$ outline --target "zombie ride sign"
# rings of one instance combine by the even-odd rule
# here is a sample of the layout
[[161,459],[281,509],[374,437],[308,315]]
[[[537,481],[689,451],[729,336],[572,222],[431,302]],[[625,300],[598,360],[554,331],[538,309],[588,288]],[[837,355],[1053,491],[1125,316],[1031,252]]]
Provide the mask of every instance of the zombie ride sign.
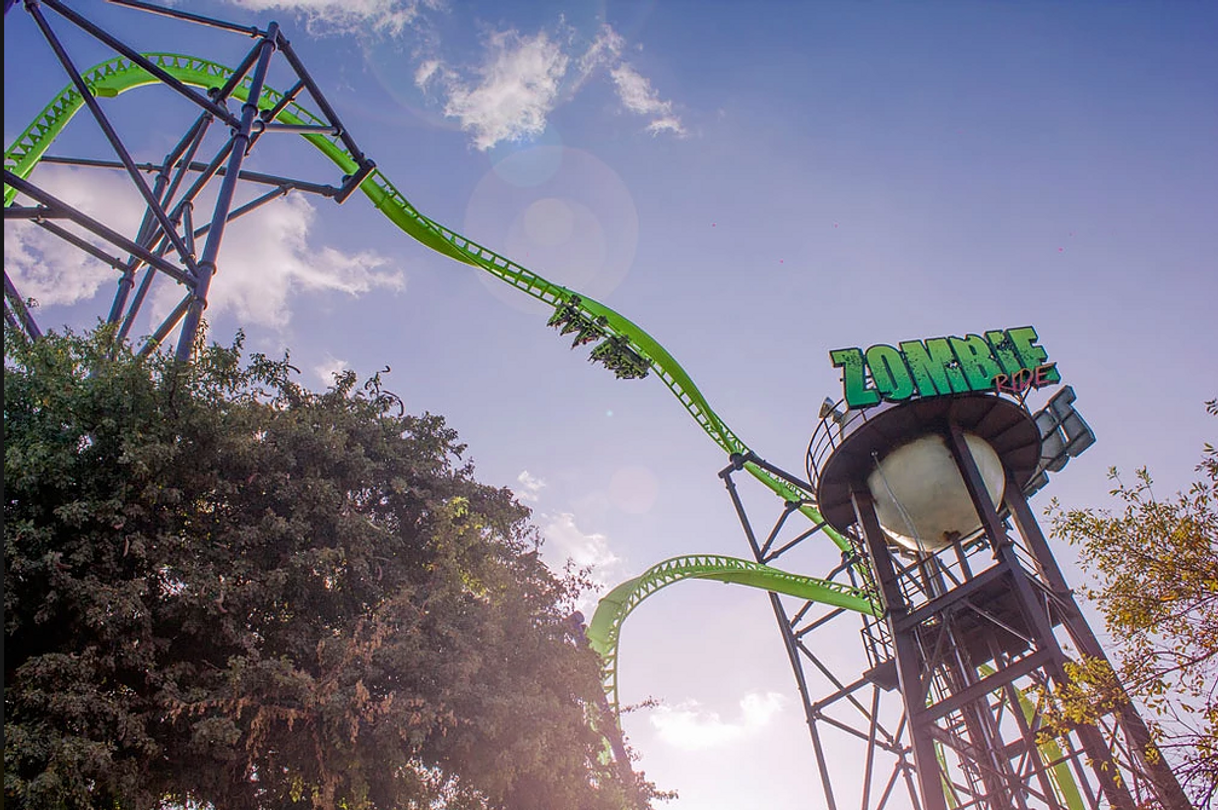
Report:
[[876,344],[864,351],[860,348],[837,349],[829,353],[835,367],[842,368],[845,399],[848,409],[864,409],[884,402],[902,402],[915,397],[923,398],[971,392],[994,392],[1021,396],[1029,390],[1060,382],[1060,375],[1044,349],[1036,344],[1038,337],[1034,328],[1029,326],[955,337],[941,337],[901,342],[896,347],[886,344]]

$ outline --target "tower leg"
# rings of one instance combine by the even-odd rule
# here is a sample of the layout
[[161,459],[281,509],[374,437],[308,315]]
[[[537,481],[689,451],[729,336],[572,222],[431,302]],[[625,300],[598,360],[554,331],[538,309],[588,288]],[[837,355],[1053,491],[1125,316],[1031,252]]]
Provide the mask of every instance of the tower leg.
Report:
[[[1022,492],[1008,483],[1004,501],[1019,532],[1032,551],[1042,575],[1052,588],[1052,593],[1063,614],[1063,622],[1074,645],[1082,655],[1109,663],[1104,650],[1082,613]],[[1192,805],[1175,776],[1160,755],[1148,757],[1147,752],[1154,750],[1152,738],[1146,725],[1126,695],[1126,702],[1115,710],[1118,724],[1129,740],[1132,756],[1137,757],[1137,764],[1152,784],[1163,806],[1172,810],[1191,810]]]
[[857,487],[851,492],[854,506],[872,562],[887,616],[892,624],[898,678],[911,728],[914,758],[920,794],[925,810],[947,810],[938,758],[933,737],[928,733],[922,733],[927,723],[926,713],[927,685],[924,681],[923,663],[916,638],[909,632],[898,632],[896,628],[909,613],[869,491]]

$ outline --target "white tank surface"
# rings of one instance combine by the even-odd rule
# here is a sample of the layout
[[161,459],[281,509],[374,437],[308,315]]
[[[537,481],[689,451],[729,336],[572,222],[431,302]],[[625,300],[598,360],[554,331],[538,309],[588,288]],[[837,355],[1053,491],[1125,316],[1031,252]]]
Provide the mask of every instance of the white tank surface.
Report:
[[[979,529],[981,522],[969,496],[962,477],[943,436],[933,434],[920,437],[901,446],[883,458],[867,480],[881,526],[899,544],[911,550],[937,551],[950,545],[954,537],[967,537]],[[1002,500],[1005,478],[1001,460],[990,444],[978,436],[965,432],[965,440],[980,472],[991,501],[996,507]]]

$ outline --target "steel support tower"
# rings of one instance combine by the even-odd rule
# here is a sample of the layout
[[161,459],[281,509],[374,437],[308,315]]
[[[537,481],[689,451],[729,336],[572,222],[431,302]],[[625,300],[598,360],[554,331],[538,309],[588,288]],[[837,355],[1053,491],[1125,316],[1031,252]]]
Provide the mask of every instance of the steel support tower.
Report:
[[[6,154],[4,219],[28,221],[83,251],[116,271],[116,290],[105,321],[115,329],[116,344],[126,341],[155,283],[175,282],[182,290],[177,306],[151,330],[140,352],[148,354],[178,330],[176,355],[181,361],[190,358],[219,265],[220,249],[228,223],[296,190],[344,202],[374,170],[276,23],[260,29],[133,0],[111,0],[121,5],[253,39],[254,44],[234,71],[196,58],[188,65],[177,64],[183,57],[143,53],[60,0],[26,0],[23,4],[70,83]],[[150,83],[160,83],[176,97],[190,123],[163,161],[137,162],[121,130],[130,127],[145,129],[149,121],[116,120],[94,88],[116,72],[142,72]],[[123,234],[48,191],[36,176],[25,177],[37,163],[125,173],[146,207],[143,219],[135,234]],[[354,157],[355,169],[333,183],[250,171],[246,161],[263,138],[282,139],[286,135],[330,138]],[[46,147],[82,102],[112,153],[103,157],[44,154]],[[27,301],[6,271],[4,296],[6,321],[32,339],[42,332]],[[120,56],[83,73],[60,33],[66,29],[107,46]],[[268,105],[267,78],[275,62],[283,63],[292,86]],[[305,123],[282,123],[283,113],[299,112],[298,98],[320,112]],[[202,90],[173,75],[183,69],[215,77]],[[172,118],[167,104],[153,120],[166,125]],[[14,2],[5,0],[6,25]],[[238,188],[253,189],[240,202]]]
[[[1154,755],[1147,728],[1130,702],[1118,702],[1102,711],[1100,722],[1050,731],[1045,714],[1066,679],[1066,663],[1072,657],[1105,658],[1103,650],[1081,611],[1027,502],[1026,492],[1042,485],[1046,463],[1059,470],[1065,455],[1055,433],[1063,425],[999,396],[968,394],[920,400],[897,406],[825,414],[808,452],[809,492],[829,525],[851,538],[854,548],[832,574],[869,587],[884,608],[881,617],[864,620],[861,632],[868,665],[859,673],[836,673],[817,634],[844,617],[842,611],[814,612],[811,602],[800,607],[770,595],[795,674],[817,759],[828,808],[910,806],[932,810],[1052,808],[1056,810],[1157,807],[1187,810],[1191,806],[1168,766]],[[925,434],[943,437],[977,514],[980,529],[938,551],[909,552],[896,545],[881,527],[866,479],[886,453]],[[790,503],[765,541],[759,541],[731,479],[738,463],[722,472],[757,560],[767,563],[807,538],[810,530],[785,543],[777,539]],[[964,434],[983,437],[999,453],[1006,481],[1001,504],[991,503]],[[862,782],[843,776],[842,742],[854,739],[856,753],[845,758],[861,766]],[[819,694],[810,683],[815,680],[828,686]]]

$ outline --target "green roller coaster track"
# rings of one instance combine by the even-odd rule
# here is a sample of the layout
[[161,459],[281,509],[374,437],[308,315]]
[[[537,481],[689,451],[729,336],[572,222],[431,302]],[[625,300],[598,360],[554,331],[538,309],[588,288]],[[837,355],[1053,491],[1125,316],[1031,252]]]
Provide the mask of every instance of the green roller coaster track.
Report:
[[828,580],[793,574],[761,564],[736,558],[716,555],[686,555],[659,562],[640,575],[619,585],[601,599],[587,630],[588,643],[601,656],[604,664],[606,690],[615,716],[618,704],[617,675],[617,652],[620,629],[627,616],[645,599],[668,585],[687,579],[700,579],[740,584],[872,615],[878,615],[877,608],[864,590]]
[[[590,356],[623,378],[640,378],[653,371],[707,434],[730,457],[786,502],[792,504],[843,551],[850,549],[849,541],[826,524],[806,493],[753,462],[750,450],[714,411],[684,369],[650,334],[606,305],[551,282],[421,214],[379,170],[371,173],[359,187],[377,209],[401,230],[430,249],[484,271],[555,309],[548,324],[574,336],[573,347],[601,340]],[[616,720],[618,639],[623,620],[647,597],[670,584],[691,578],[746,585],[875,616],[879,609],[864,590],[835,582],[788,573],[755,562],[714,555],[690,555],[666,560],[614,589],[602,599],[586,633],[591,647],[603,657],[606,693]],[[5,167],[21,178],[28,178],[53,142],[85,102],[71,84],[55,98],[5,152]],[[82,72],[84,81],[97,97],[114,97],[129,90],[160,83],[159,79],[125,57],[115,57]],[[144,56],[182,83],[203,88],[220,87],[232,74],[232,69],[214,62],[182,54],[152,53]],[[339,139],[325,134],[303,133],[303,137],[346,173],[353,173],[358,165]],[[293,101],[276,118],[286,124],[326,126],[315,114]],[[266,87],[258,101],[259,109],[273,109],[284,94]],[[248,100],[249,78],[232,93],[239,100]],[[4,206],[14,203],[18,190],[5,185]],[[1067,775],[1063,788],[1068,794],[1074,785]]]
[[[359,187],[377,209],[409,236],[438,252],[485,271],[525,293],[555,308],[549,324],[560,327],[565,335],[576,331],[575,345],[602,339],[591,355],[622,377],[642,377],[652,370],[702,428],[730,456],[749,457],[750,450],[712,409],[687,373],[663,347],[643,329],[604,304],[549,281],[506,258],[454,232],[419,212],[380,171],[374,171]],[[26,179],[49,147],[84,102],[80,94],[70,85],[52,101],[5,153],[5,168]],[[115,57],[82,72],[85,83],[100,97],[111,97],[161,80],[127,58]],[[184,84],[205,88],[222,86],[233,73],[230,68],[210,61],[181,54],[151,53],[144,56]],[[344,172],[354,172],[358,164],[336,137],[314,133],[301,134]],[[803,503],[809,495],[748,460],[743,467],[786,502]],[[293,101],[279,115],[277,120],[292,125],[326,125],[316,115]],[[825,532],[842,551],[849,547],[848,541],[825,523],[814,506],[804,503],[798,509]],[[272,109],[284,94],[266,87],[258,102],[260,109]],[[236,99],[248,99],[248,78],[233,92]],[[17,194],[16,189],[5,186],[5,206],[11,205]]]
[[[642,378],[652,370],[716,444],[735,460],[750,458],[750,450],[714,411],[687,373],[651,335],[606,305],[551,282],[421,214],[380,171],[373,171],[359,187],[377,209],[404,232],[434,251],[483,270],[555,309],[547,324],[575,336],[572,347],[601,340],[590,356],[624,378]],[[606,692],[617,716],[616,659],[618,632],[626,616],[643,598],[670,583],[689,578],[711,579],[748,585],[868,613],[875,611],[864,592],[830,581],[786,573],[760,564],[732,558],[700,555],[665,561],[614,590],[600,605],[588,634],[593,647],[604,657]],[[71,84],[55,98],[5,152],[5,168],[26,179],[85,101]],[[129,90],[160,83],[160,79],[125,57],[114,57],[81,73],[85,83],[98,97],[114,97]],[[153,53],[144,56],[182,83],[205,88],[222,86],[232,74],[231,69],[215,62],[181,54]],[[827,526],[804,492],[753,462],[742,460],[742,467],[807,517],[843,550],[849,549],[849,541]],[[337,137],[307,132],[303,137],[346,173],[354,173],[358,164]],[[315,114],[291,100],[277,116],[279,123],[325,126]],[[258,101],[260,109],[274,109],[284,94],[266,87]],[[248,78],[232,94],[241,101],[248,100]],[[5,206],[13,204],[18,190],[5,186]]]

